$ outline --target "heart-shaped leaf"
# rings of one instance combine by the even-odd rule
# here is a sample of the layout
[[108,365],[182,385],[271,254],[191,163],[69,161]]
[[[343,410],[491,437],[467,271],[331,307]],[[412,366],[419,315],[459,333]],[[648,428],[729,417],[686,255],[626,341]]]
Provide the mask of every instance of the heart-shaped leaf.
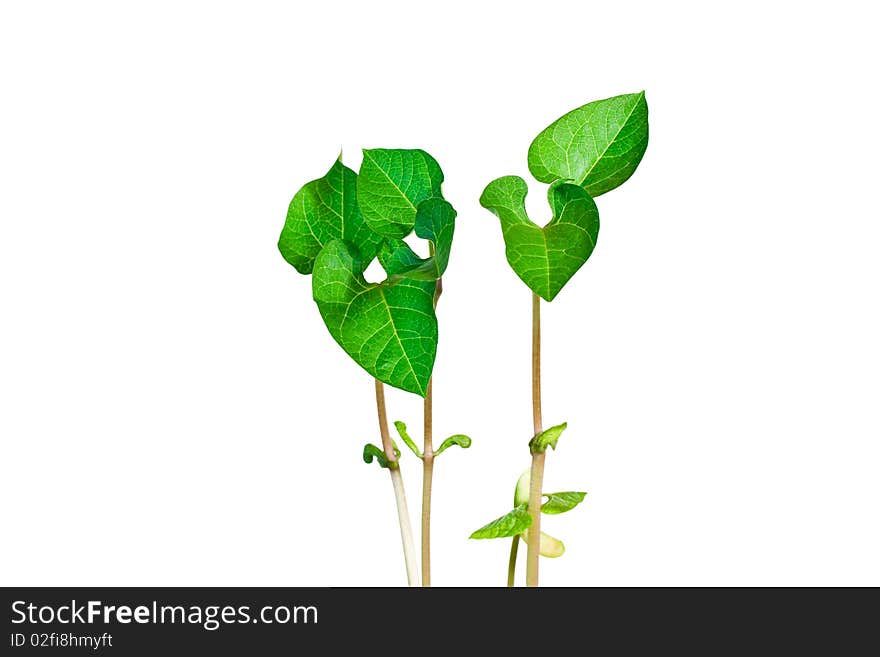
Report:
[[541,507],[542,513],[554,515],[569,511],[574,508],[582,502],[587,494],[586,492],[567,491],[563,492],[551,493],[544,494],[548,499]]
[[443,181],[443,174],[437,162],[425,151],[418,149],[364,149],[363,159],[357,180],[358,201],[367,225],[375,232],[390,238],[403,238],[413,230],[419,205],[423,200],[440,195],[440,188]]
[[484,539],[501,538],[515,536],[520,534],[530,526],[532,521],[527,508],[527,504],[521,504],[505,515],[492,521],[483,527],[473,532],[469,538],[474,539]]
[[389,276],[400,277],[404,276],[419,280],[434,281],[442,276],[448,264],[454,231],[456,212],[450,204],[441,198],[434,197],[419,203],[415,221],[415,232],[418,237],[429,241],[433,255],[427,258],[420,258],[403,240],[395,238],[386,239],[379,251],[379,259]]
[[333,239],[341,239],[356,247],[365,263],[372,260],[382,242],[382,236],[375,233],[365,224],[357,200],[357,174],[337,160],[325,176],[305,184],[295,195],[290,203],[285,223],[278,242],[279,249],[284,258],[302,274],[312,273],[315,259],[323,246]]
[[313,280],[313,296],[330,334],[357,363],[378,380],[421,396],[425,395],[435,359],[437,340],[437,322],[433,307],[434,283],[403,278],[395,282],[367,283],[363,276],[363,264],[344,241],[334,240],[324,246],[315,261]]
[[524,283],[546,301],[552,301],[566,283],[590,256],[595,246],[599,228],[599,215],[594,201],[581,187],[568,183],[554,184],[547,192],[554,217],[542,228],[533,223],[527,216],[524,203],[528,186],[519,176],[506,176],[490,182],[480,198],[480,203],[500,218],[508,262]]
[[598,196],[621,185],[634,173],[646,150],[648,141],[648,108],[643,91],[638,93],[623,95],[590,103],[567,113],[542,131],[531,144],[528,154],[529,171],[541,182],[551,183],[557,180],[571,180],[584,187],[591,196]]

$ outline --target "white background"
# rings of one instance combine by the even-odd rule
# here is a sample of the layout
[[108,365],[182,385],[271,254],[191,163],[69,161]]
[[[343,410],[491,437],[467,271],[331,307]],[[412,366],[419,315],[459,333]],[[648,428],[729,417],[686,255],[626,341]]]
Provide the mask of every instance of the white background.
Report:
[[[0,13],[0,441],[0,583],[7,585],[402,585],[405,581],[391,489],[386,473],[360,461],[363,442],[378,440],[371,379],[332,342],[310,298],[310,282],[285,263],[275,248],[288,203],[300,184],[324,174],[342,146],[347,165],[358,168],[361,147],[424,147],[446,172],[445,195],[459,210],[455,246],[440,308],[441,342],[435,373],[436,435],[465,432],[475,439],[471,451],[450,450],[437,461],[434,583],[498,585],[505,581],[507,541],[467,541],[469,532],[510,508],[514,480],[529,461],[529,293],[505,263],[498,220],[477,204],[484,185],[504,173],[527,176],[531,216],[547,220],[545,189],[528,176],[525,153],[532,138],[557,116],[590,100],[646,89],[652,131],[647,155],[631,181],[597,200],[603,222],[596,254],[544,312],[545,423],[570,422],[556,452],[548,455],[546,490],[587,489],[586,504],[568,515],[545,519],[545,527],[567,543],[563,558],[541,562],[546,585],[879,585],[880,368],[877,44],[868,3],[637,3],[539,2],[373,3],[5,2]],[[388,396],[392,414],[419,432],[419,399],[398,391]],[[419,510],[420,468],[411,456],[403,465],[413,513]]]

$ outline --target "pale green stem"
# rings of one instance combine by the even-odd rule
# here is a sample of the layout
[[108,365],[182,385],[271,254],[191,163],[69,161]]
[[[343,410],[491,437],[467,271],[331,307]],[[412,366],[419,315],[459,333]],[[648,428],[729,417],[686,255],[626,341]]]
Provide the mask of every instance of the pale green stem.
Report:
[[383,384],[376,379],[375,385],[377,410],[383,449],[392,466],[388,468],[394,491],[397,508],[400,531],[409,586],[418,586],[419,578],[416,552],[404,487],[397,456],[394,450],[388,429],[386,408]]
[[508,569],[507,587],[514,587],[516,563],[518,548],[518,544],[520,539],[519,535],[515,535],[512,539]]

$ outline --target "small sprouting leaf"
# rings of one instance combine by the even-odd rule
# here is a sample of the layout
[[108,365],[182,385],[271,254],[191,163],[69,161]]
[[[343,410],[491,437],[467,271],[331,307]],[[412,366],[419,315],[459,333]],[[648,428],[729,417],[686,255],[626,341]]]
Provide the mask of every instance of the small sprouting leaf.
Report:
[[[540,543],[539,552],[541,556],[552,558],[557,558],[563,555],[565,551],[565,547],[562,541],[543,532],[540,532]],[[521,535],[523,540],[528,544],[528,528]]]
[[[390,461],[384,451],[374,444],[369,443],[364,446],[363,453],[363,459],[365,463],[370,464],[375,459],[381,468],[388,468],[395,469],[399,467],[397,463]],[[394,451],[396,456],[398,457],[401,455],[395,444]]]
[[346,243],[336,239],[325,246],[316,258],[313,277],[313,296],[330,334],[356,362],[379,381],[421,396],[425,395],[435,359],[437,340],[437,322],[433,304],[435,284],[405,278],[395,282],[367,283],[363,276],[362,265]]
[[395,238],[386,238],[380,247],[377,255],[381,265],[390,279],[397,280],[405,275],[409,278],[425,280],[435,280],[437,277],[424,276],[420,277],[417,273],[424,262],[409,246],[404,240]]
[[443,181],[443,174],[437,162],[425,151],[418,149],[364,149],[361,167],[357,179],[358,202],[367,225],[375,232],[387,237],[403,238],[413,230],[419,204],[426,199],[440,195],[440,188]]
[[548,446],[555,450],[558,439],[563,432],[567,427],[567,422],[549,428],[534,436],[530,443],[530,449],[532,453],[541,453],[545,452]]
[[394,425],[398,433],[403,441],[418,458],[422,458],[422,454],[411,437],[408,435],[405,423],[401,421],[395,421]]
[[471,534],[470,539],[485,539],[511,537],[520,534],[531,525],[531,518],[528,513],[527,504],[521,504],[505,515],[489,523]]
[[548,499],[541,507],[542,514],[558,514],[566,512],[574,508],[583,501],[587,493],[583,492],[568,491],[545,494]]
[[291,202],[278,244],[279,249],[284,258],[302,274],[312,273],[314,261],[323,246],[333,239],[341,239],[356,247],[362,259],[367,263],[375,256],[383,237],[371,231],[364,222],[357,200],[356,185],[357,174],[337,160],[324,177],[307,183],[296,193]]
[[646,150],[648,142],[648,108],[643,91],[589,103],[564,115],[541,132],[531,144],[528,154],[528,165],[532,174],[541,182],[550,183],[560,179],[573,181],[584,188],[591,196],[596,197],[621,185],[634,173]]
[[564,183],[553,185],[548,191],[548,199],[553,212],[553,218],[542,228],[529,219],[525,211],[526,182],[518,176],[505,176],[489,183],[480,199],[481,205],[500,217],[507,259],[514,271],[531,290],[547,301],[552,301],[568,281],[590,257],[596,244],[599,228],[599,215],[594,201],[580,186]]
[[435,452],[435,457],[453,445],[457,445],[464,449],[470,448],[472,442],[471,438],[462,434],[455,434],[445,439]]
[[386,239],[379,251],[380,262],[388,275],[394,280],[400,277],[406,277],[418,280],[434,281],[442,276],[447,266],[451,249],[456,213],[452,205],[437,196],[419,203],[415,224],[415,232],[417,236],[430,242],[433,255],[427,258],[420,258],[402,239],[394,238]]

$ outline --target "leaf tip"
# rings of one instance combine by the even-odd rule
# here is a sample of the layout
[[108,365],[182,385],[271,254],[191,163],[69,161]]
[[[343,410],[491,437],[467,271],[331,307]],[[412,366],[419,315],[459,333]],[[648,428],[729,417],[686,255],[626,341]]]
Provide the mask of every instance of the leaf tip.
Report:
[[[371,443],[367,443],[363,449],[363,459],[366,464],[370,464],[375,460],[381,468],[397,469],[399,467],[396,461],[391,461],[382,449]],[[399,457],[400,453],[395,444],[394,447],[395,456]]]
[[455,434],[445,439],[434,453],[435,457],[437,456],[451,446],[456,445],[463,449],[467,449],[471,446],[472,442],[471,438],[469,436],[462,434]]

